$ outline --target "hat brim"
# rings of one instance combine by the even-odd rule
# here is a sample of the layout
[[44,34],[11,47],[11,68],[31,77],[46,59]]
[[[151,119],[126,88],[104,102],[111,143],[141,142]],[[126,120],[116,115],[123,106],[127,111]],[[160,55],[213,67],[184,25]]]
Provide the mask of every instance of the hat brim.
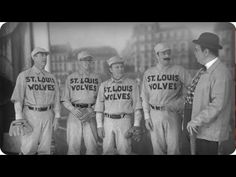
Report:
[[202,41],[196,40],[191,41],[195,44],[201,45],[209,48],[216,49],[222,49],[223,47],[222,46],[217,44],[217,45],[210,44],[201,42]]
[[34,54],[35,55],[39,53],[44,53],[49,54],[49,52],[47,51],[40,51]]
[[121,64],[119,63],[124,64],[124,61],[117,61],[119,62],[115,62],[108,65],[111,66],[114,64]]
[[162,50],[157,51],[159,52],[163,52],[165,51],[172,50],[170,48],[166,48]]
[[87,57],[80,58],[79,61],[89,61],[93,60],[93,57],[91,56],[85,56]]

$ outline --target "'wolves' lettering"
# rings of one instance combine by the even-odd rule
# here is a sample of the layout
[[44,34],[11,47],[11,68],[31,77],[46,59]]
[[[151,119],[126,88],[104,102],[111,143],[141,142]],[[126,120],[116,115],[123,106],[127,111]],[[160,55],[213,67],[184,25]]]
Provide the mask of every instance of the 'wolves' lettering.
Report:
[[41,84],[31,84],[33,85],[28,85],[28,88],[31,90],[41,90],[46,91],[44,90],[54,91],[55,90],[55,86],[50,84],[43,85]]
[[152,83],[154,84],[149,84],[150,90],[166,90],[167,89],[172,90],[176,90],[177,88],[177,83]]
[[78,84],[79,85],[72,85],[71,87],[73,92],[74,91],[77,90],[75,91],[83,90],[96,91],[97,90],[97,86],[96,85],[92,85],[91,83],[91,85],[87,84],[82,85]]
[[112,93],[114,94],[109,94],[105,95],[105,100],[129,100],[131,97],[131,93]]

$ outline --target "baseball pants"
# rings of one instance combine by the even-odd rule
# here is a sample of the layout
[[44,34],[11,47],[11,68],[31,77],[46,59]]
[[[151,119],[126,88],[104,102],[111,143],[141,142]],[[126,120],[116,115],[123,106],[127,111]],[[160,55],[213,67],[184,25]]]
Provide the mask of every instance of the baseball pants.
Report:
[[80,120],[77,118],[71,113],[70,113],[68,118],[67,125],[67,135],[68,151],[68,155],[80,155],[82,138],[84,139],[84,141],[86,149],[86,154],[89,155],[96,155],[97,153],[97,142],[94,136],[90,126],[89,122],[86,122],[82,124]]
[[39,155],[47,154],[49,155],[50,154],[50,150],[52,134],[52,125],[53,117],[54,115],[52,110],[44,111],[41,112],[37,111],[31,110],[26,106],[23,111],[25,117],[33,128],[33,132],[29,134],[22,136],[21,141],[21,152],[25,155],[33,155],[37,153]]
[[129,139],[125,138],[125,134],[131,127],[131,117],[128,115],[127,114],[124,118],[118,119],[114,119],[106,117],[104,119],[104,125],[105,137],[103,140],[103,154],[106,155],[113,155],[119,153],[117,154],[123,155],[127,155],[131,154],[131,139]]
[[178,114],[174,112],[165,110],[163,111],[155,110],[151,109],[150,113],[152,122],[153,124],[153,129],[154,130],[150,131],[152,145],[153,147],[153,153],[156,155],[175,155],[180,154],[180,138],[181,126],[181,122],[180,118]]

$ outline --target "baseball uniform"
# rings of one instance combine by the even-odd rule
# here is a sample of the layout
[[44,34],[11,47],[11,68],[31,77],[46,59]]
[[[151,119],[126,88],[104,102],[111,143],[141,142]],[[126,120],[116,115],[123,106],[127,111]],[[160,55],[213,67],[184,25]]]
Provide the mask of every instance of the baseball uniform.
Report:
[[[101,126],[104,126],[105,136],[103,140],[103,154],[114,154],[117,152],[123,155],[131,153],[131,140],[126,138],[125,139],[125,134],[133,125],[131,124],[132,120],[132,114],[137,110],[142,109],[141,100],[140,100],[138,84],[135,81],[124,76],[120,80],[116,80],[112,78],[102,83],[99,89],[98,97],[96,103],[95,107],[95,111],[99,113],[103,113],[104,117],[104,121],[103,125],[101,125],[97,122],[98,128]],[[135,119],[134,124],[135,126],[139,126],[141,120]]]
[[[34,66],[27,70],[20,73],[17,79],[15,87],[11,99],[12,102],[20,104],[15,104],[16,119],[21,118],[26,118],[33,128],[33,132],[29,134],[22,136],[22,141],[21,152],[24,154],[36,154],[34,153],[43,154],[50,154],[50,148],[52,133],[52,124],[55,112],[55,117],[60,117],[60,113],[59,90],[58,85],[56,79],[53,75],[48,72],[44,70],[40,70]],[[23,108],[23,112],[18,108]],[[21,106],[17,105],[23,105]]]
[[[79,108],[80,110],[85,109],[90,106],[93,108],[96,100],[99,86],[101,82],[100,78],[97,74],[93,73],[86,74],[81,71],[70,74],[68,77],[65,84],[65,87],[62,99],[64,105],[69,111],[73,111],[75,105],[87,104],[87,107],[83,108]],[[91,123],[87,122],[83,123],[70,112],[67,123],[67,132],[68,154],[71,155],[76,155],[80,154],[81,146],[81,141],[83,137],[86,149],[86,154],[97,154],[97,141],[95,137],[91,128]],[[95,122],[95,116],[94,120]]]
[[181,117],[178,112],[182,110],[184,105],[183,92],[183,86],[187,87],[191,82],[191,77],[188,73],[183,67],[176,65],[172,65],[162,68],[158,65],[147,70],[144,74],[143,79],[141,96],[145,119],[151,118],[153,125],[153,130],[150,132],[153,149],[153,154],[180,154],[180,143]]

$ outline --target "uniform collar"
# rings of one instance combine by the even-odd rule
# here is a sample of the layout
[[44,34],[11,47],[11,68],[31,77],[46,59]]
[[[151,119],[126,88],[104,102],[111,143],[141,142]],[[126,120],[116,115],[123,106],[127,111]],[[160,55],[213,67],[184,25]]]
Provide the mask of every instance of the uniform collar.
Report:
[[111,83],[122,83],[127,77],[124,75],[121,79],[117,80],[112,77],[111,78]]
[[86,76],[90,76],[90,73],[89,72],[85,72],[81,70],[79,70],[78,73],[79,75]]
[[157,63],[156,68],[159,70],[166,70],[172,66],[174,64],[170,64],[166,66],[162,67],[158,64]]
[[38,74],[43,73],[41,74],[45,75],[45,70],[44,69],[42,70],[39,69],[35,66],[32,67],[32,68],[35,73]]

